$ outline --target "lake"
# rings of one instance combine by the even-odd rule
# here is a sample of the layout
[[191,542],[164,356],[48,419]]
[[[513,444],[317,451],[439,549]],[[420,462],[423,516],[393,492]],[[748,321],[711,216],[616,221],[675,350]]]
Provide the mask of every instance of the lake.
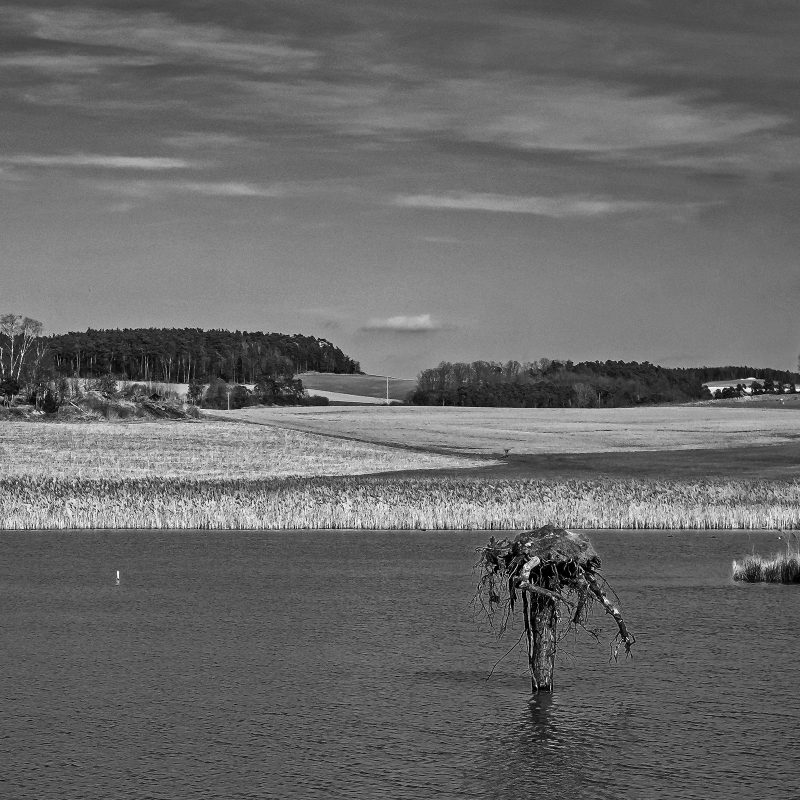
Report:
[[0,533],[0,633],[2,644],[0,755],[0,796],[9,800],[63,798],[304,798],[504,798],[787,798],[800,796],[796,759],[800,746],[799,638],[800,586],[735,585],[730,579],[731,559],[753,550],[767,555],[783,547],[775,532],[590,532],[636,641],[634,660],[610,661],[611,619],[598,613],[599,643],[584,635],[561,645],[554,694],[532,697],[522,648],[501,660],[520,635],[519,624],[500,641],[470,607],[477,577],[471,570],[485,533],[99,531]]

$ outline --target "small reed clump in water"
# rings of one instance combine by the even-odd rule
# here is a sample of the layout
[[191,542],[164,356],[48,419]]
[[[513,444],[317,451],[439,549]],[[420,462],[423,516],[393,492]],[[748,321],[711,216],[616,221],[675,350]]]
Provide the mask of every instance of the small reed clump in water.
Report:
[[787,550],[785,554],[778,554],[768,557],[755,554],[748,555],[740,561],[733,560],[733,580],[753,583],[760,582],[789,584],[794,583],[800,583],[800,551]]

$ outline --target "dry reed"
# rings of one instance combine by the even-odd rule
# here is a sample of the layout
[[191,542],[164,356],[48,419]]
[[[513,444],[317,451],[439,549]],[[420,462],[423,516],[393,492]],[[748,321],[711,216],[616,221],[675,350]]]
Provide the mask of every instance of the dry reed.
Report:
[[535,528],[549,522],[561,527],[597,529],[787,529],[800,527],[800,482],[726,481],[699,483],[637,480],[493,481],[438,476],[412,478],[384,476],[306,477],[253,479],[131,478],[72,478],[25,476],[0,479],[0,529],[164,528],[183,529],[442,529],[516,530]]
[[732,568],[733,580],[752,583],[760,582],[789,584],[790,583],[800,583],[800,549],[795,538],[794,546],[788,545],[785,553],[774,554],[770,557],[765,557],[754,553],[746,556],[740,561],[734,560]]

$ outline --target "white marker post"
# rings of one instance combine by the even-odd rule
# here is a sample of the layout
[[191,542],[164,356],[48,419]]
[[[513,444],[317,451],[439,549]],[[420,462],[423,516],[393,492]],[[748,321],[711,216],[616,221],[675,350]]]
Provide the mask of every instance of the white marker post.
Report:
[[120,585],[120,572],[118,569],[116,572],[116,585]]

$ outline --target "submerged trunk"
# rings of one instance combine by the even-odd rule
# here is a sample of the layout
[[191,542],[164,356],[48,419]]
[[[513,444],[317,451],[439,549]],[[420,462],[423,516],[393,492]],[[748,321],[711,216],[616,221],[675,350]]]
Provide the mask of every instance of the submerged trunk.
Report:
[[556,649],[557,608],[554,599],[539,596],[533,596],[529,604],[529,627],[530,635],[528,652],[532,686],[532,691],[553,691],[553,679]]

